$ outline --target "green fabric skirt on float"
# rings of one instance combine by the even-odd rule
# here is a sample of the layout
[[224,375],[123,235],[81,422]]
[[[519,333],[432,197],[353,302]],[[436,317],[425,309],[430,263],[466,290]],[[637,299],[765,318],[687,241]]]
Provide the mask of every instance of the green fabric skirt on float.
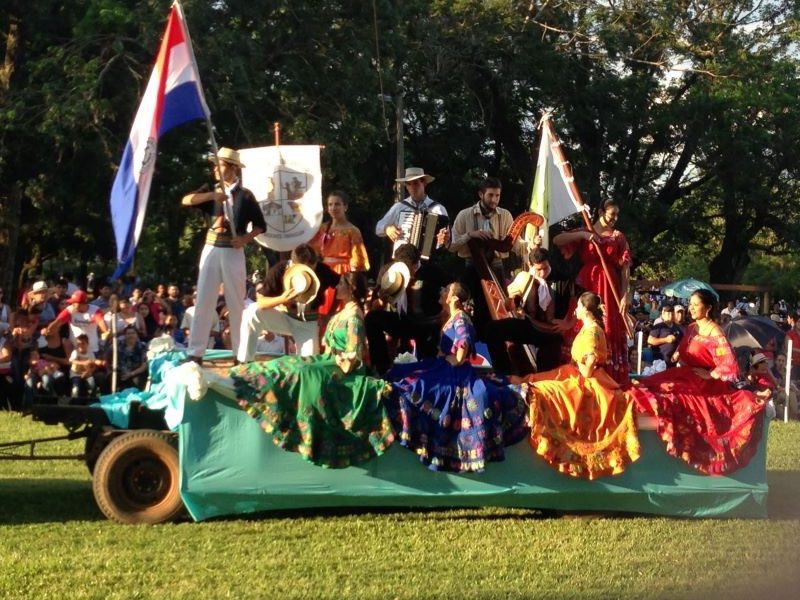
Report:
[[393,429],[383,404],[383,395],[390,390],[383,380],[367,376],[362,368],[347,374],[342,373],[331,355],[316,355],[308,357],[286,356],[267,362],[254,362],[233,367],[230,372],[238,402],[256,420],[277,446],[291,452],[297,452],[305,459],[317,465],[332,468],[342,468],[362,463],[384,453],[394,439]]

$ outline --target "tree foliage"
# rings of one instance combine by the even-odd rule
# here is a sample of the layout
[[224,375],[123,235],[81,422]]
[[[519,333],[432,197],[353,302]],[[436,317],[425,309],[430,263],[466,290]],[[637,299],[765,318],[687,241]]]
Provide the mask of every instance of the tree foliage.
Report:
[[[622,226],[647,273],[669,277],[675,254],[706,256],[712,281],[737,282],[745,277],[754,255],[783,255],[798,245],[800,208],[796,189],[800,124],[794,105],[798,96],[797,3],[745,0],[577,1],[398,0],[303,2],[284,0],[185,0],[184,6],[219,142],[236,147],[270,144],[272,122],[280,121],[285,143],[322,143],[325,185],[351,191],[364,229],[391,203],[395,158],[394,102],[403,97],[405,164],[421,165],[438,177],[430,192],[454,213],[475,200],[475,185],[486,173],[500,176],[505,184],[503,203],[515,212],[526,207],[533,178],[538,118],[550,107],[586,200],[593,206],[613,197],[623,206]],[[85,265],[113,262],[114,251],[107,203],[111,182],[164,27],[168,1],[98,0],[12,2],[0,19],[5,60],[0,85],[0,235],[19,236],[18,248],[5,248],[15,270],[33,258],[57,257]],[[183,126],[163,139],[137,264],[139,271],[171,279],[191,279],[201,238],[197,216],[179,207],[179,197],[208,177],[203,158],[208,146],[203,124]]]

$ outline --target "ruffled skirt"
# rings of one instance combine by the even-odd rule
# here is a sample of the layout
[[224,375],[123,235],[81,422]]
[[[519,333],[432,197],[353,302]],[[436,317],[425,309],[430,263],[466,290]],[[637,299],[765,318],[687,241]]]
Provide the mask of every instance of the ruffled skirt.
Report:
[[631,398],[620,390],[618,384],[601,368],[596,369],[592,377],[584,378],[574,365],[565,365],[558,369],[534,375],[529,378],[528,394],[531,428],[530,442],[535,452],[558,471],[571,476],[592,480],[603,476],[619,474],[641,455],[635,419],[634,403]]
[[520,396],[510,389],[480,377],[468,363],[455,368],[441,357],[416,363],[394,366],[386,376],[392,383],[391,398],[388,402],[391,417],[402,445],[417,453],[421,462],[433,470],[464,472],[483,470],[487,462],[504,460],[504,447],[522,440],[527,434],[525,405]]
[[736,389],[724,381],[700,378],[690,367],[675,367],[640,380],[629,388],[639,410],[657,418],[659,435],[665,443],[668,454],[683,460],[697,470],[710,475],[720,475],[730,473],[746,465],[757,451],[762,433],[764,404],[749,391]]
[[304,459],[323,467],[341,468],[362,463],[384,453],[394,438],[393,428],[383,403],[384,395],[390,390],[384,381],[365,375],[363,369],[344,375],[329,355],[318,355],[309,357],[285,356],[269,362],[254,362],[233,367],[230,371],[239,405],[258,421],[263,430],[271,436],[274,443],[285,450],[299,453]]

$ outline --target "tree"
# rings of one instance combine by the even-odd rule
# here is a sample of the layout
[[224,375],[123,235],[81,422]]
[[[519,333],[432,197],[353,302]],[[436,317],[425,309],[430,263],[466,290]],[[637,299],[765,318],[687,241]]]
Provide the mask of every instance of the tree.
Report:
[[[753,251],[781,254],[799,242],[796,147],[800,126],[793,107],[798,96],[797,57],[790,51],[797,32],[796,2],[758,2],[751,0],[566,1],[406,0],[303,2],[284,0],[185,0],[184,6],[219,142],[241,148],[271,143],[271,123],[281,121],[284,143],[322,143],[325,188],[342,187],[352,193],[366,233],[392,200],[395,140],[387,97],[404,96],[407,164],[421,165],[438,177],[430,193],[453,213],[475,201],[475,185],[487,173],[504,179],[504,204],[516,212],[527,206],[533,176],[538,120],[546,107],[556,108],[554,119],[584,195],[592,206],[611,196],[623,205],[622,225],[637,256],[653,272],[669,276],[670,256],[684,248],[709,256],[712,281],[741,281]],[[114,253],[107,205],[111,183],[158,46],[168,8],[166,0],[95,0],[24,3],[15,0],[0,18],[5,62],[0,78],[0,232],[7,244],[4,275],[37,257],[57,256],[83,265],[98,261],[110,268]],[[201,124],[183,126],[163,139],[137,264],[140,272],[171,279],[192,279],[201,237],[198,217],[178,206],[179,197],[208,178],[206,129]]]

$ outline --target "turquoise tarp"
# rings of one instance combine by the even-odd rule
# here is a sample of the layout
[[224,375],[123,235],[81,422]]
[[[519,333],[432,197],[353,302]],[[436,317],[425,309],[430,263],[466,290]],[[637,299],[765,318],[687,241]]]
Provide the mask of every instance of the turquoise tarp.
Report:
[[463,474],[433,473],[420,464],[413,453],[395,442],[386,454],[361,466],[337,470],[320,468],[274,446],[269,437],[233,402],[231,383],[219,379],[200,402],[186,402],[179,430],[182,498],[194,520],[202,520],[218,516],[243,514],[282,509],[338,507],[467,507],[492,506],[587,511],[616,511],[692,517],[766,517],[766,425],[758,453],[747,467],[727,477],[711,477],[700,474],[681,461],[668,456],[655,431],[639,431],[643,455],[621,475],[593,481],[578,480],[556,472],[534,453],[526,441],[507,449],[505,462],[491,463],[483,474]]

